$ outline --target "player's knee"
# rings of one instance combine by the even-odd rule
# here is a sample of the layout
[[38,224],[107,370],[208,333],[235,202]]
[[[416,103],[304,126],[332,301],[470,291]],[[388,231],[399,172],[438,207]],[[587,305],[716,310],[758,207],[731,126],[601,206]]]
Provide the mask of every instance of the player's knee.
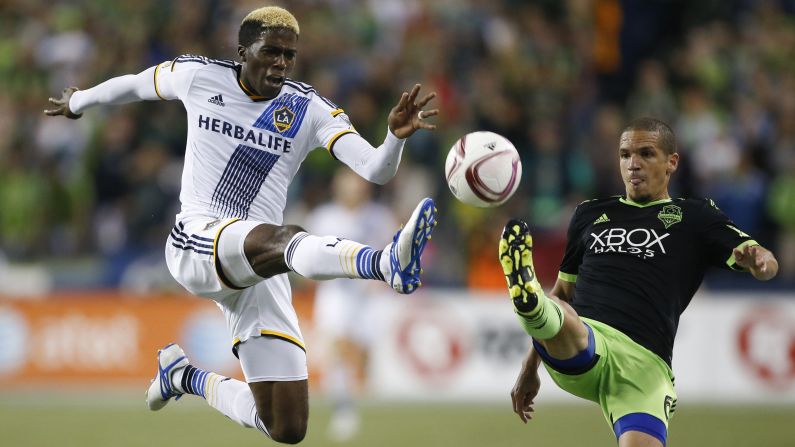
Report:
[[294,418],[276,422],[273,426],[268,428],[271,439],[277,442],[288,444],[299,444],[305,437],[307,429],[307,422],[305,419],[295,418]]
[[305,232],[306,230],[300,226],[296,225],[285,225],[280,227],[279,227],[277,239],[283,240],[286,245],[297,233],[301,232]]
[[268,225],[260,225],[251,231],[245,242],[245,252],[252,266],[259,276],[266,278],[289,271],[284,261],[284,252],[291,239],[298,233],[304,231],[302,227],[295,225],[286,225],[282,226]]

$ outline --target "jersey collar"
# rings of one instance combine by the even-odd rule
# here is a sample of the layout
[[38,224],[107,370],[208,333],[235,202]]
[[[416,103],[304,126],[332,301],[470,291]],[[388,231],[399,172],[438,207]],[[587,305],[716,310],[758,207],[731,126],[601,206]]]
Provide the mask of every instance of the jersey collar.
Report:
[[673,200],[670,198],[668,198],[650,202],[642,204],[631,200],[631,199],[624,197],[619,197],[619,201],[624,204],[640,208],[643,208],[660,204],[665,203],[671,202]]
[[237,75],[236,77],[238,85],[245,94],[253,101],[257,102],[269,100],[266,97],[253,93],[250,89],[246,87],[242,80],[240,76],[241,74],[240,66],[238,65],[236,68]]

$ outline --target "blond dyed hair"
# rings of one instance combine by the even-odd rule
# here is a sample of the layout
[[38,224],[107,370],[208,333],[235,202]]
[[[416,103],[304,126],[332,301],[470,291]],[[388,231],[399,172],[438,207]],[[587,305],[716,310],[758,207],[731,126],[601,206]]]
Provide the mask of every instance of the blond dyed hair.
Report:
[[252,11],[242,20],[241,27],[248,22],[256,23],[262,28],[286,28],[292,30],[296,35],[300,35],[298,21],[290,12],[283,8],[276,6],[265,6]]

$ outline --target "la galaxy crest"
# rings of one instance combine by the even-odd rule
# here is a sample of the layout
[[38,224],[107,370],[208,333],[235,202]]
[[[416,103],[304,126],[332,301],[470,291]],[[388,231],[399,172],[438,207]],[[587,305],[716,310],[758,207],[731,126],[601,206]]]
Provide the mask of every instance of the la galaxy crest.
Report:
[[682,211],[680,207],[675,205],[665,205],[659,213],[657,217],[661,220],[664,225],[666,229],[675,224],[681,222],[683,216]]
[[295,119],[296,114],[286,106],[281,107],[281,108],[274,110],[273,115],[274,125],[281,134],[290,129]]

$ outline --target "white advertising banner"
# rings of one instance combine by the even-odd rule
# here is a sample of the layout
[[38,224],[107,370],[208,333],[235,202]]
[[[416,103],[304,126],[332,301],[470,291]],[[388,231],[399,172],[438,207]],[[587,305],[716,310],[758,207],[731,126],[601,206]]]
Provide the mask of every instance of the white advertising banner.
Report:
[[[379,299],[375,310],[379,324],[373,339],[369,380],[370,391],[374,397],[411,400],[507,400],[530,341],[515,320],[510,304],[503,294],[474,295],[462,290],[422,290],[410,296],[399,299]],[[698,294],[682,317],[674,354],[674,372],[680,401],[701,402],[746,402],[795,404],[795,297],[787,296],[714,295]],[[538,401],[577,401],[554,385],[541,367],[542,387]]]

